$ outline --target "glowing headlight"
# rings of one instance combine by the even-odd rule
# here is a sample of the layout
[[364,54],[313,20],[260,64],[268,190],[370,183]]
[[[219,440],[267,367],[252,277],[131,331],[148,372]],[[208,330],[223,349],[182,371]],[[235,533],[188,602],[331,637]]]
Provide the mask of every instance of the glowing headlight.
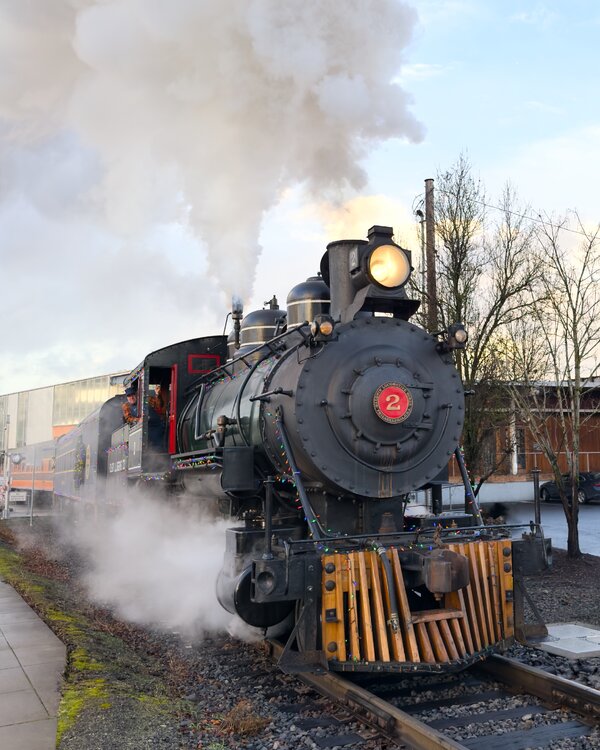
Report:
[[440,351],[448,352],[449,351],[459,349],[464,349],[468,340],[468,333],[463,324],[458,322],[449,326],[445,333],[447,338],[438,345]]
[[394,288],[403,285],[409,278],[411,269],[408,258],[400,247],[392,245],[383,245],[376,248],[371,254],[368,261],[368,272],[373,281],[381,286],[388,288]]

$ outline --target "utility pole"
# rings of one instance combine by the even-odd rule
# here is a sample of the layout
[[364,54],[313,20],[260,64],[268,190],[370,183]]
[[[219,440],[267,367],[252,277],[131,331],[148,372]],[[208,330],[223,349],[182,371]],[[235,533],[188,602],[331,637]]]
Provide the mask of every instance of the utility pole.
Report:
[[7,450],[5,454],[4,488],[4,505],[3,518],[8,521],[9,517],[10,509],[9,503],[10,499],[11,484],[10,461],[10,457]]
[[425,180],[425,213],[426,235],[426,255],[427,297],[428,301],[427,314],[427,326],[430,334],[438,330],[437,302],[435,255],[435,235],[434,212],[434,180],[430,178]]
[[[426,237],[426,275],[428,304],[427,309],[427,326],[430,333],[435,333],[438,329],[437,300],[435,254],[434,194],[434,180],[430,178],[425,180],[425,215]],[[440,483],[431,485],[431,510],[434,515],[439,515],[443,510],[442,487]]]
[[420,272],[421,294],[423,309],[425,309],[427,304],[426,283],[426,264],[425,241],[425,213],[420,209],[416,209],[415,214],[418,218],[420,226],[421,255],[420,264]]

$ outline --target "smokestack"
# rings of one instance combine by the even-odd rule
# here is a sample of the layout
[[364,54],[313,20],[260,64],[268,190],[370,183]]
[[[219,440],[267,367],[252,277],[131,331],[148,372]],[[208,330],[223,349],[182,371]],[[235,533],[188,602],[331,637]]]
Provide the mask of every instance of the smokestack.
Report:
[[241,321],[243,317],[243,304],[241,298],[233,296],[232,301],[232,319],[234,327],[234,346],[236,350],[240,348],[240,339]]

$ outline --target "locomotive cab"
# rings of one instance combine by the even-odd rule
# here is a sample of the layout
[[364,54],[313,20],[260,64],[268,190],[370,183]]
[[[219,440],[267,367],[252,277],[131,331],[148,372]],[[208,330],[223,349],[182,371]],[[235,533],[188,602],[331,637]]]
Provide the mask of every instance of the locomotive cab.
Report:
[[163,348],[149,354],[130,374],[125,381],[125,386],[133,388],[137,395],[137,412],[140,421],[132,425],[122,424],[112,435],[108,466],[108,496],[118,500],[123,498],[132,486],[143,483],[146,488],[158,487],[162,492],[166,488],[176,489],[171,469],[171,455],[176,454],[176,433],[177,421],[186,401],[186,391],[194,381],[223,363],[226,359],[226,336],[217,336],[189,340]]

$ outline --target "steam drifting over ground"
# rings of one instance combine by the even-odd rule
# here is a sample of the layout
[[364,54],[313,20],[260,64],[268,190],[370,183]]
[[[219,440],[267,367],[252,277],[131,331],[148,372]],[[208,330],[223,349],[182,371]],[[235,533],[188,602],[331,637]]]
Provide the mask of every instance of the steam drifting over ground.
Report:
[[[398,0],[350,0],[344,3],[324,3],[317,0],[92,0],[3,0],[0,9],[0,226],[0,250],[7,274],[16,274],[25,261],[31,278],[26,325],[36,328],[36,313],[50,302],[56,323],[41,342],[25,336],[31,347],[46,345],[54,360],[76,336],[79,347],[92,330],[97,363],[116,350],[106,335],[149,293],[161,301],[161,319],[153,327],[161,345],[186,300],[197,320],[219,300],[219,291],[248,298],[252,285],[262,219],[286,188],[302,184],[311,195],[340,202],[366,185],[361,161],[375,144],[389,138],[421,139],[421,128],[409,111],[407,94],[395,83],[416,21],[415,12]],[[86,296],[79,297],[75,289],[86,283]],[[205,272],[213,279],[212,291],[206,287]],[[10,312],[16,300],[3,299]],[[124,303],[115,311],[115,294]],[[79,364],[71,351],[71,365]]]
[[251,639],[253,635],[240,620],[222,609],[216,598],[215,587],[217,576],[222,564],[225,546],[225,529],[234,523],[230,520],[216,519],[193,502],[158,502],[133,491],[127,502],[117,514],[96,521],[90,516],[75,521],[72,517],[61,515],[56,518],[56,527],[63,551],[55,549],[48,551],[51,557],[60,557],[66,547],[74,547],[83,559],[85,571],[83,581],[92,601],[113,611],[116,616],[127,621],[168,631],[175,630],[191,638],[228,630],[243,638]]
[[216,579],[222,563],[227,523],[202,514],[192,507],[151,501],[138,495],[132,496],[119,514],[97,523],[85,523],[77,527],[75,542],[90,565],[85,581],[92,599],[113,609],[119,617],[135,623],[182,631],[190,634],[205,631],[225,630],[232,618],[217,602],[215,594]]

